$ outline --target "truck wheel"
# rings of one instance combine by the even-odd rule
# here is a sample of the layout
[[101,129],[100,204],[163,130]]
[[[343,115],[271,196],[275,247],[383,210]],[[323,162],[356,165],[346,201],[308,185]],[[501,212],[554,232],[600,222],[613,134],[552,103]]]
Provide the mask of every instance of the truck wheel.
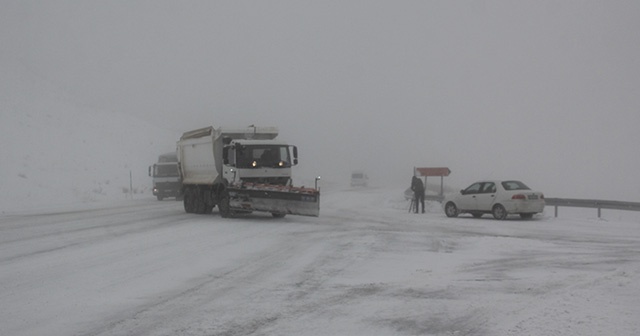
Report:
[[207,214],[211,214],[213,209],[215,206],[216,205],[207,204],[205,207],[205,212],[203,213]]
[[229,201],[229,196],[228,194],[225,190],[221,195],[220,202],[219,200],[218,206],[221,217],[226,218],[232,217],[232,212],[230,208]]
[[286,214],[284,213],[271,213],[274,218],[282,218],[286,216]]
[[212,212],[212,210],[215,206],[215,204],[211,198],[211,197],[204,198],[203,196],[204,209],[204,213],[207,214],[211,214]]
[[163,196],[159,195],[157,195],[157,199],[158,201],[162,201],[163,200]]
[[194,198],[193,202],[194,206],[194,212],[198,214],[204,214],[206,211],[206,205],[203,192],[199,190],[197,190],[192,194],[194,194]]
[[212,191],[211,190],[207,190],[202,192],[203,199],[204,205],[204,213],[207,214],[211,214],[213,209],[216,205],[215,201],[215,197],[212,195]]
[[183,200],[184,208],[186,213],[192,213],[194,212],[193,201],[193,195],[190,189],[186,189],[183,196]]

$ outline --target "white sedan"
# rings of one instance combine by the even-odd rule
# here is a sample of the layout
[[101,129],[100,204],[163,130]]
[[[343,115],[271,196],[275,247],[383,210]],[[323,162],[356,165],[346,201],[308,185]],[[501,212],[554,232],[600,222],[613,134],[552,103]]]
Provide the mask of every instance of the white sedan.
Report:
[[494,218],[501,220],[506,218],[510,214],[519,214],[521,218],[526,219],[532,218],[534,214],[542,212],[545,205],[544,196],[542,192],[533,191],[523,183],[519,181],[509,180],[504,181],[480,181],[473,184],[457,193],[447,196],[442,203],[445,214],[449,217],[455,217],[462,213],[470,213],[474,217],[478,218],[487,213],[493,214]]

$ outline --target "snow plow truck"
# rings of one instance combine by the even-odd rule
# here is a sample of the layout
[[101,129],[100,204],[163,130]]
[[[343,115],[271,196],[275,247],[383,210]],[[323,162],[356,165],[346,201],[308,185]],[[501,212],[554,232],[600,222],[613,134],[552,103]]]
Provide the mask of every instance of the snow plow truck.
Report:
[[297,147],[275,140],[278,134],[277,127],[251,127],[237,129],[217,128],[211,126],[184,133],[177,143],[177,149],[180,173],[182,177],[182,192],[185,212],[202,214],[211,213],[216,204],[222,217],[232,217],[240,213],[247,213],[255,211],[269,212],[275,217],[283,217],[287,215],[319,216],[320,193],[316,182],[313,188],[293,187],[291,170],[298,162]]

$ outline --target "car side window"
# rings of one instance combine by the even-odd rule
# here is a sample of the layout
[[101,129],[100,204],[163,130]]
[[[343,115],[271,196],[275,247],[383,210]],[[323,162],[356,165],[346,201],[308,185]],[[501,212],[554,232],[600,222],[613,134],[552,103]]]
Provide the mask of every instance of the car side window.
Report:
[[484,183],[482,191],[482,193],[492,193],[496,192],[496,187],[494,183],[492,182],[487,182],[489,183]]
[[506,191],[507,190],[530,190],[530,188],[528,187],[523,183],[519,181],[504,181],[506,182],[502,182],[502,184]]
[[464,194],[475,194],[480,193],[481,188],[482,184],[480,183],[475,183],[464,190]]

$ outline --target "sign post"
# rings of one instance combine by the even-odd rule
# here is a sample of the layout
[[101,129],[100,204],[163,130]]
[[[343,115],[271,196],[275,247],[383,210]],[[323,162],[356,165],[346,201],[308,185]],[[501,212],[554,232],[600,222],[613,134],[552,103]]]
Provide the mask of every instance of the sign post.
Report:
[[444,176],[449,176],[451,170],[447,167],[414,167],[414,175],[417,176],[425,177],[425,190],[426,188],[426,180],[428,176],[441,176],[441,185],[440,196],[444,195],[443,194],[443,180]]

